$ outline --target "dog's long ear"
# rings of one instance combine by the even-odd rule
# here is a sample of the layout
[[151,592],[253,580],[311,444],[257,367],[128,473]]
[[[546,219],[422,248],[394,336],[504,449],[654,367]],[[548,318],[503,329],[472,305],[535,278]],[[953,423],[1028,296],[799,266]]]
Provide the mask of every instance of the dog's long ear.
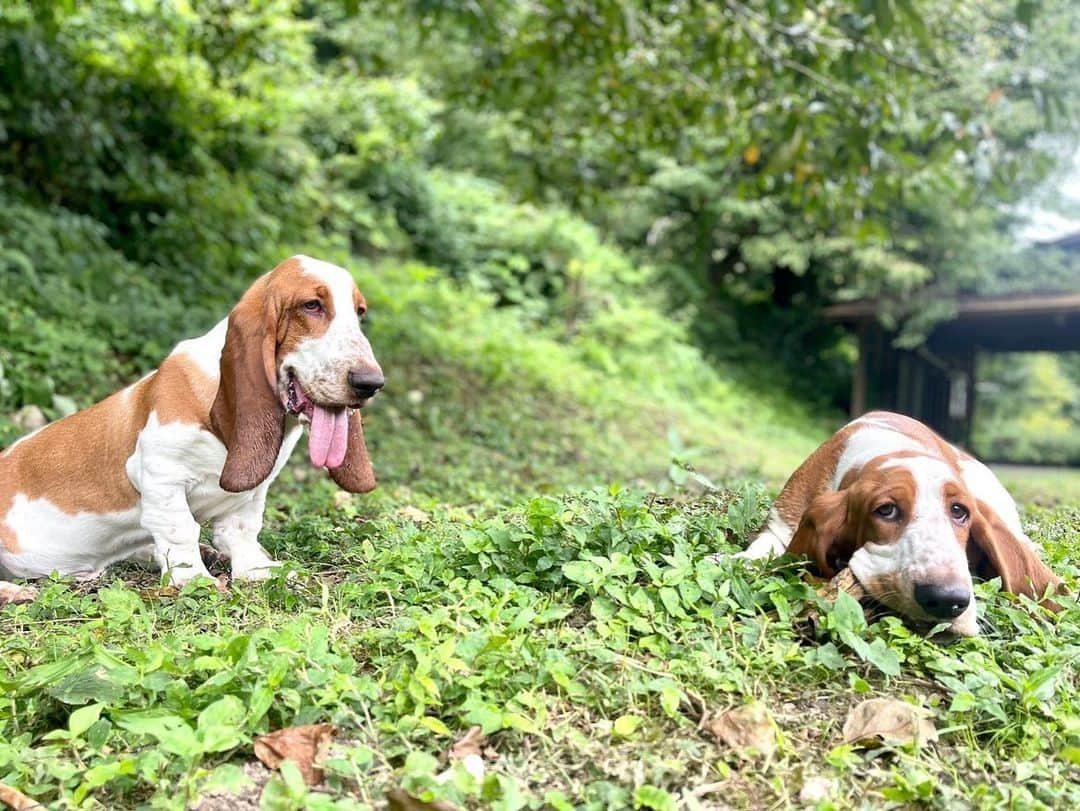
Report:
[[[967,553],[969,567],[974,575],[985,580],[1000,576],[1003,590],[1041,600],[1049,587],[1053,587],[1053,593],[1064,594],[1063,583],[1039,557],[1032,545],[1014,535],[994,509],[980,499],[972,518]],[[1043,605],[1053,610],[1059,610],[1060,606],[1048,599]]]
[[280,451],[284,436],[285,410],[278,395],[276,360],[279,307],[267,293],[265,276],[253,285],[229,315],[226,338],[220,361],[220,384],[210,412],[211,427],[227,448],[227,458],[220,477],[220,485],[225,491],[240,492],[254,489],[269,476]]
[[807,556],[813,561],[819,574],[830,579],[846,566],[855,550],[854,540],[847,531],[848,493],[842,490],[823,494],[815,498],[803,515],[798,527],[786,550],[789,554]]
[[347,451],[343,464],[329,471],[332,478],[344,490],[355,493],[364,493],[373,490],[376,485],[375,475],[369,457],[365,442],[361,414],[359,410],[354,410],[349,413],[348,438]]

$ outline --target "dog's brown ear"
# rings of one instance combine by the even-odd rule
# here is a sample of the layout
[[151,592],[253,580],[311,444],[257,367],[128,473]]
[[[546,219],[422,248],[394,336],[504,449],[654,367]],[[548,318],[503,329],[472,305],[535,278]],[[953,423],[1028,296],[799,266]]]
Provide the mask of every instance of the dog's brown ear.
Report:
[[276,360],[279,307],[266,294],[265,278],[253,285],[229,315],[225,344],[221,355],[219,388],[210,412],[211,427],[227,448],[227,458],[220,477],[220,486],[231,493],[254,489],[269,476],[280,451],[284,436],[285,410],[278,395]]
[[806,556],[812,560],[818,573],[824,577],[831,578],[847,565],[855,549],[854,540],[847,531],[848,494],[846,490],[823,493],[815,498],[803,515],[796,531],[786,550],[788,554]]
[[377,484],[365,442],[361,414],[359,410],[354,410],[349,413],[347,453],[341,466],[330,469],[330,475],[337,484],[346,491],[354,493],[364,493],[373,490]]
[[[980,500],[972,517],[967,553],[969,567],[973,574],[985,580],[1000,576],[1003,590],[1041,600],[1050,586],[1056,594],[1064,594],[1064,584],[1039,557],[1035,549],[1012,532],[992,507]],[[1060,610],[1060,605],[1048,600],[1042,605],[1053,610]]]

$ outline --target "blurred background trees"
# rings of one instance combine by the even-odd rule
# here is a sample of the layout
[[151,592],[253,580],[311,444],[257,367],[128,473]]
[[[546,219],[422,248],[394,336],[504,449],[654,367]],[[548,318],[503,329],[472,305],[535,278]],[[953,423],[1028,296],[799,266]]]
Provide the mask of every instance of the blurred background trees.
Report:
[[608,368],[621,353],[693,344],[745,385],[792,389],[822,410],[844,406],[852,356],[849,337],[819,317],[830,301],[870,297],[910,345],[947,311],[946,294],[1078,285],[1076,268],[1061,258],[1032,260],[1015,238],[1016,207],[1076,149],[1080,8],[1068,0],[863,0],[829,1],[470,0],[254,0],[16,2],[0,10],[0,403],[7,410],[32,402],[51,409],[60,390],[84,401],[153,364],[176,338],[211,324],[253,275],[295,250],[372,263],[419,261],[557,339],[578,342],[589,361]]

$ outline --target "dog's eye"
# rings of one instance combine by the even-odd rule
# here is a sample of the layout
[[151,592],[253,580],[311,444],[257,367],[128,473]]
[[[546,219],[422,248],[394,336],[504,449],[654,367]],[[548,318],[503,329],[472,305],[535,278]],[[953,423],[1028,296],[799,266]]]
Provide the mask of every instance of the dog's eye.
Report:
[[959,522],[966,521],[970,514],[969,510],[961,504],[957,503],[953,503],[950,507],[950,513],[953,519]]
[[366,309],[362,308],[357,310],[357,316],[359,321],[363,321],[366,314]]
[[874,510],[874,514],[883,519],[890,520],[897,518],[899,514],[899,510],[896,504],[892,503],[887,503],[878,507]]
[[304,302],[302,306],[305,311],[312,314],[318,314],[323,311],[323,307],[321,303],[318,299],[315,299]]

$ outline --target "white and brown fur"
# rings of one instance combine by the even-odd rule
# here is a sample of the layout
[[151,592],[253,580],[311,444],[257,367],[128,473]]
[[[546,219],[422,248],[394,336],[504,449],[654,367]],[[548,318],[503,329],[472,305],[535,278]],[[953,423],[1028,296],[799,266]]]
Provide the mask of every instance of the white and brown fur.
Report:
[[[350,274],[341,267],[298,255],[256,280],[227,317],[203,336],[181,342],[155,371],[93,406],[51,424],[17,441],[0,455],[0,576],[33,579],[56,573],[89,580],[113,563],[130,558],[152,560],[178,584],[208,574],[199,551],[200,523],[212,523],[214,547],[230,558],[233,578],[264,579],[276,565],[258,542],[268,487],[281,470],[302,434],[301,418],[289,409],[289,386],[300,385],[310,401],[323,406],[348,409],[348,449],[344,463],[329,472],[339,485],[350,492],[366,492],[375,486],[358,409],[381,385],[382,373],[357,318],[367,307]],[[0,603],[33,599],[34,589],[0,581]],[[349,383],[351,378],[379,381],[359,391]]]
[[809,557],[818,573],[829,578],[847,566],[870,596],[907,617],[926,622],[949,622],[954,633],[976,636],[978,628],[972,576],[987,579],[1000,576],[1004,590],[1041,600],[1050,586],[1059,591],[1061,582],[1039,558],[1037,548],[1023,532],[1013,499],[989,468],[912,418],[886,412],[871,412],[845,426],[815,451],[790,477],[770,512],[768,523],[739,558],[766,558],[787,553]]

